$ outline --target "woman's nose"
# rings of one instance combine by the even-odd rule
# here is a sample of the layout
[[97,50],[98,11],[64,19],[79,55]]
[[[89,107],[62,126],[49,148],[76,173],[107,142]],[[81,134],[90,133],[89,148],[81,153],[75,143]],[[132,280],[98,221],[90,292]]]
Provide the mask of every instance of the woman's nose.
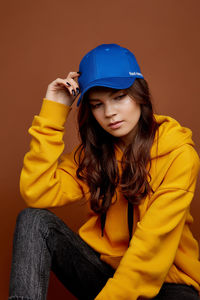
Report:
[[109,104],[105,105],[104,110],[105,117],[110,117],[114,115],[116,115],[116,111],[113,105],[110,104],[108,105]]

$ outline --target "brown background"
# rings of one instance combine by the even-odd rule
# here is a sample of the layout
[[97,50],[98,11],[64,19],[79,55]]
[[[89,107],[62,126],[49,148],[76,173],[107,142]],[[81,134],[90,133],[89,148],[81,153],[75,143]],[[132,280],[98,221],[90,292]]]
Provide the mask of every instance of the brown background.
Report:
[[[1,246],[0,251],[0,299],[6,299],[8,295],[8,284],[11,260],[12,240],[16,216],[25,205],[19,193],[19,177],[24,156],[29,148],[30,137],[27,132],[32,122],[33,116],[38,113],[48,84],[58,77],[65,78],[69,71],[78,71],[79,63],[84,54],[101,43],[116,43],[128,48],[135,53],[144,75],[148,82],[152,92],[157,113],[172,116],[184,126],[191,128],[197,152],[200,153],[199,129],[200,87],[199,81],[200,59],[200,44],[199,40],[200,28],[200,20],[199,16],[200,0],[172,0],[164,1],[160,0],[126,1],[107,0],[75,1],[60,0],[52,1],[9,0],[1,3],[0,21],[1,41],[1,54],[0,58],[1,78],[0,82],[1,104],[1,169],[0,180],[1,190],[0,231]],[[61,215],[75,231],[84,219],[81,208],[77,205],[54,210],[60,217]],[[48,300],[59,299],[75,299],[63,287],[51,273]],[[75,120],[76,110],[75,105],[67,123],[67,129],[65,137],[66,146],[65,150],[69,151],[77,141]],[[199,218],[200,200],[200,185],[198,180],[196,192],[192,205],[192,212],[195,221],[192,227],[195,236],[199,242],[200,222]]]

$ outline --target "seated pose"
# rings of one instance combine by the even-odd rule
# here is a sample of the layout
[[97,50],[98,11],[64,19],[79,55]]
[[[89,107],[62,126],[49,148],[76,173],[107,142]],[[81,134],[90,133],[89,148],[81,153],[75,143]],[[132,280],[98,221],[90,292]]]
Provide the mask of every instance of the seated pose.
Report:
[[[47,295],[50,271],[52,270],[65,287],[78,299],[91,300],[128,300],[145,299],[168,300],[185,300],[200,299],[200,271],[199,246],[190,229],[193,219],[190,210],[200,167],[200,162],[192,136],[192,131],[188,128],[181,126],[179,122],[170,116],[156,114],[153,108],[150,91],[134,55],[131,51],[115,43],[100,45],[88,52],[81,60],[78,72],[69,72],[65,79],[58,78],[49,84],[39,114],[35,116],[28,132],[31,136],[30,150],[25,155],[20,178],[20,192],[28,207],[22,210],[17,218],[13,242],[13,253],[10,277],[9,300],[45,300]],[[81,200],[85,201],[89,217],[76,234],[67,225],[48,208],[59,207]],[[71,153],[64,153],[64,143],[65,121],[78,94],[78,119],[80,142]]]

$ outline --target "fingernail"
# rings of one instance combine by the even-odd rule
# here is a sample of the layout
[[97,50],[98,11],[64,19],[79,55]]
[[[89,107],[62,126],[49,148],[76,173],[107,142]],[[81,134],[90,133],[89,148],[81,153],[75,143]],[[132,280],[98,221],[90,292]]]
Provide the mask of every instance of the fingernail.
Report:
[[76,72],[79,74],[81,74],[81,72]]
[[72,85],[68,82],[65,83],[69,86],[70,86]]
[[80,91],[79,88],[76,88],[77,93],[81,92]]
[[72,93],[75,97],[75,93],[76,94],[74,89],[73,88]]

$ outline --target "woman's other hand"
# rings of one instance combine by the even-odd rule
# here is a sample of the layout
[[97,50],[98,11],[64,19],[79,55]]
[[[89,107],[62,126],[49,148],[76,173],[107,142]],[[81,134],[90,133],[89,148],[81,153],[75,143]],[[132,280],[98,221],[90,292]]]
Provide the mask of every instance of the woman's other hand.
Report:
[[50,100],[61,103],[66,105],[71,106],[73,102],[74,102],[80,91],[78,83],[75,79],[76,78],[81,75],[77,72],[69,72],[68,76],[64,79],[58,78],[49,84],[47,90],[45,98],[49,100]]

